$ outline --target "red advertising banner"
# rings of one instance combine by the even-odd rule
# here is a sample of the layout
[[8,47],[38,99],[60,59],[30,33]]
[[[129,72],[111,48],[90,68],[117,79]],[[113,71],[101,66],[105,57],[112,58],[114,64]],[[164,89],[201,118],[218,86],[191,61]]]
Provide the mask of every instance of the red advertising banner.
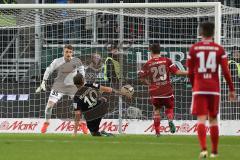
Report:
[[[44,119],[20,119],[8,118],[0,119],[0,133],[40,133],[41,127],[44,122]],[[122,126],[122,130],[124,134],[154,134],[154,128],[153,121],[149,120],[123,120]],[[47,133],[69,133],[69,134],[73,133],[74,127],[74,121],[69,120],[52,119],[49,126]],[[197,131],[197,121],[175,121],[176,129],[176,133],[173,135],[195,135]],[[240,121],[220,121],[220,129],[221,135],[240,135],[240,129],[239,125]],[[118,119],[103,119],[100,125],[100,131],[104,130],[104,131],[117,134],[119,127],[119,123]],[[161,129],[160,127],[161,134],[171,134],[169,126],[168,127],[168,122],[164,120],[165,121],[161,121]],[[80,125],[78,128],[78,134],[83,134]],[[207,130],[209,134],[209,129],[207,126]]]

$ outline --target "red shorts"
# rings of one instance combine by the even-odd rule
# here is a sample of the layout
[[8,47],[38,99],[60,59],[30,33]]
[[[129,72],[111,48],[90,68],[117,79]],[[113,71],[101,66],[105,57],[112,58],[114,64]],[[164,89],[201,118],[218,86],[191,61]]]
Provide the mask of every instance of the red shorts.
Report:
[[173,109],[174,107],[174,97],[172,96],[173,97],[165,98],[151,98],[151,102],[153,105],[154,106],[157,108],[161,108],[163,106],[167,107],[165,108]]
[[220,97],[219,95],[212,95],[196,94],[197,95],[193,95],[192,99],[191,112],[192,114],[197,116],[208,115],[212,117],[216,117],[219,111]]

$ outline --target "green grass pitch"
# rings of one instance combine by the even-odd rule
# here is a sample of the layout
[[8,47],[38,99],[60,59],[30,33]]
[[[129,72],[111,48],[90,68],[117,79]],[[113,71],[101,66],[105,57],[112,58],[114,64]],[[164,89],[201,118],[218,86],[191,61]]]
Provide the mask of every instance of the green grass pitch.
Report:
[[[0,160],[198,160],[199,148],[196,136],[164,136],[158,137],[147,135],[118,135],[114,137],[92,137],[88,135],[79,135],[75,138],[68,134],[47,134],[43,135],[39,134],[0,134]],[[227,136],[225,137],[221,136],[219,150],[220,155],[216,160],[240,160],[240,137],[233,137]],[[210,148],[209,140],[208,142],[208,148]]]

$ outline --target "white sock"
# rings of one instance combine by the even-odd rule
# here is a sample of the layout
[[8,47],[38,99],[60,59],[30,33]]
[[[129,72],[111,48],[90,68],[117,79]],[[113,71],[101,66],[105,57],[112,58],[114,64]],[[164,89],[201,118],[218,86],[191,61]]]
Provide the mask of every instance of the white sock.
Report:
[[48,122],[49,122],[49,121],[51,118],[52,112],[52,108],[54,108],[47,105],[45,111],[45,121]]

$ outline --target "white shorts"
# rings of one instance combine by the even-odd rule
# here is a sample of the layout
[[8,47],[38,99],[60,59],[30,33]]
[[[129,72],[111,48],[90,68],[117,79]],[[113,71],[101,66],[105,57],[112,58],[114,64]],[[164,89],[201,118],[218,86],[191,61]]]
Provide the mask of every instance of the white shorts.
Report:
[[[48,101],[52,101],[52,102],[56,103],[64,96],[62,95],[66,95],[67,94],[61,93],[60,93],[57,91],[52,89],[50,93]],[[72,98],[75,96],[73,95],[67,95],[69,96]]]

